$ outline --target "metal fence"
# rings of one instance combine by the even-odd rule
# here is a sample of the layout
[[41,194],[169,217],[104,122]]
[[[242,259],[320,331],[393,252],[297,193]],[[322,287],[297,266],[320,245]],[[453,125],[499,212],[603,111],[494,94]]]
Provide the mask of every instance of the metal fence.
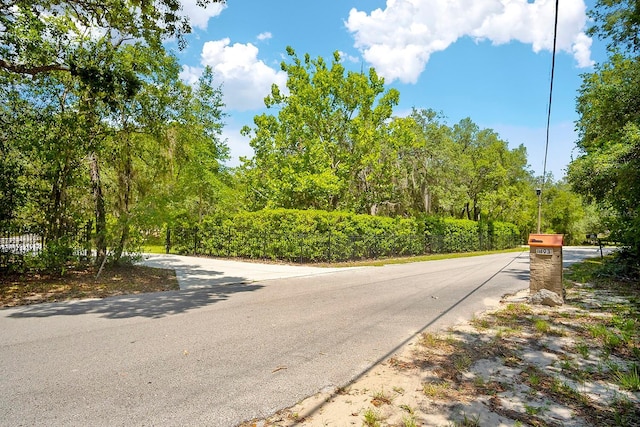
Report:
[[[0,269],[5,269],[22,265],[29,261],[42,256],[45,251],[47,244],[42,234],[28,230],[13,230],[9,231],[0,229]],[[91,224],[87,224],[87,226],[75,232],[65,236],[65,245],[70,259],[85,259],[91,256],[92,251],[91,242]]]
[[317,233],[302,233],[285,236],[272,236],[265,234],[254,234],[237,230],[219,229],[214,232],[205,232],[196,228],[178,229],[167,232],[166,247],[168,252],[183,254],[258,259],[279,260],[302,263],[348,261],[441,253],[499,250],[518,246],[522,243],[519,236],[490,237],[483,233],[461,237],[454,235],[378,234],[358,235],[333,232]]

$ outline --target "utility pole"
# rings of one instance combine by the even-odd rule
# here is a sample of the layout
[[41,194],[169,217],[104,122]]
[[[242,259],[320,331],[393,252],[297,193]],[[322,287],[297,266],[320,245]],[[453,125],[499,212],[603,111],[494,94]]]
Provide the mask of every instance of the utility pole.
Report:
[[542,201],[541,197],[542,191],[541,187],[536,189],[536,194],[538,198],[538,213],[537,230],[537,234],[541,234],[541,209]]

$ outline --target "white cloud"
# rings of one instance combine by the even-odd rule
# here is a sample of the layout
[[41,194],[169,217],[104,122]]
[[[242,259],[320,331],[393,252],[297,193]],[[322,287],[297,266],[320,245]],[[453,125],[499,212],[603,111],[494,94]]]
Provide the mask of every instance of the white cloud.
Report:
[[262,41],[267,40],[272,38],[272,33],[268,32],[262,32],[264,33],[260,33],[257,37],[258,40]]
[[[468,36],[478,40],[489,40],[496,45],[516,41],[532,45],[533,51],[552,50],[555,0],[536,0],[530,3],[526,0],[387,0],[386,9],[376,9],[369,14],[352,8],[345,24],[348,30],[353,33],[356,47],[361,50],[365,59],[375,67],[378,72],[389,80],[398,80],[408,83],[415,83],[427,64],[431,54],[445,49],[460,38]],[[591,66],[593,62],[590,58],[591,39],[585,35],[584,30],[587,20],[584,0],[564,0],[560,2],[558,26],[557,49],[573,55],[579,67]]]
[[222,132],[222,138],[226,139],[230,157],[225,163],[230,167],[236,167],[241,165],[240,157],[252,158],[255,154],[253,149],[250,145],[250,138],[241,135],[240,128],[233,126],[225,126]]
[[[285,72],[275,70],[257,58],[258,48],[250,43],[245,44],[237,43],[230,45],[230,39],[226,38],[218,41],[209,41],[204,44],[201,56],[201,65],[206,66],[211,66],[214,72],[214,78],[218,84],[222,84],[224,101],[228,109],[243,111],[264,107],[264,99],[270,92],[272,84],[277,84],[281,87],[285,87],[287,77]],[[188,71],[194,68],[182,68],[186,76]]]
[[199,28],[204,30],[207,28],[209,19],[216,16],[220,15],[225,8],[227,7],[225,2],[211,3],[204,8],[197,5],[197,0],[181,0],[182,6],[182,13],[187,16],[192,27]]
[[204,69],[200,67],[192,67],[187,65],[183,65],[180,73],[179,74],[179,78],[188,84],[191,85],[195,84],[201,76]]
[[341,59],[341,62],[347,61],[355,63],[357,63],[361,62],[361,59],[358,57],[350,55],[342,51],[338,51],[339,54]]

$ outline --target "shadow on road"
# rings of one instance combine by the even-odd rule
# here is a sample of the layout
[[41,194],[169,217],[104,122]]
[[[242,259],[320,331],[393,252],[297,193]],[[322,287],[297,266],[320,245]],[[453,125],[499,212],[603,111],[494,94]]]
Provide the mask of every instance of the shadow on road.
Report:
[[208,288],[218,285],[225,285],[250,282],[253,281],[246,277],[237,277],[235,275],[244,274],[244,271],[237,271],[237,266],[233,273],[216,268],[218,265],[211,260],[206,258],[191,258],[188,263],[185,258],[172,255],[147,255],[139,264],[150,267],[168,269],[174,270],[181,290],[191,290],[201,288]]
[[[228,299],[234,294],[255,291],[263,287],[262,285],[237,283],[239,284],[216,285],[200,289],[162,292],[145,294],[111,297],[99,300],[85,300],[60,303],[48,303],[23,307],[8,316],[14,318],[41,318],[55,316],[70,316],[86,314],[97,314],[109,319],[118,319],[138,317],[153,318],[160,318],[184,312]],[[243,279],[238,278],[238,282]]]

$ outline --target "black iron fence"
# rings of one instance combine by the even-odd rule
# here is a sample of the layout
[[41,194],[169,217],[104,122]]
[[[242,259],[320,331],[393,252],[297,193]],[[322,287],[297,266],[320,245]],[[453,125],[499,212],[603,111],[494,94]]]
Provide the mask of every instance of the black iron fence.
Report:
[[[486,233],[446,234],[441,235],[429,234],[391,233],[351,234],[340,231],[286,234],[276,235],[218,227],[212,229],[202,230],[195,228],[175,228],[167,230],[165,246],[168,252],[182,254],[237,258],[276,260],[302,263],[352,261],[357,260],[444,253],[498,250],[515,247],[523,243],[519,235],[490,236]],[[68,260],[86,260],[92,257],[92,231],[91,223],[75,232],[66,236],[62,242],[45,242],[41,234],[29,231],[0,231],[0,269],[20,267],[35,260],[45,264],[57,262],[61,259],[48,259],[54,257],[64,257]]]

